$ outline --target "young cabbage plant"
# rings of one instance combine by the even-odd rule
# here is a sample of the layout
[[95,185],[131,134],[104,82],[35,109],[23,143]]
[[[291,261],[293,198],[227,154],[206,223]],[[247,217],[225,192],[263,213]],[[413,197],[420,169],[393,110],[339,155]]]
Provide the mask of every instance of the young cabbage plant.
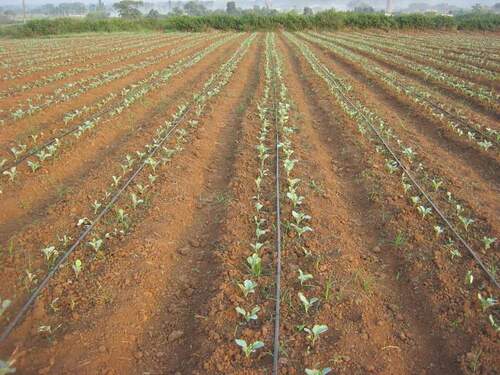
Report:
[[416,207],[417,205],[420,201],[420,197],[418,196],[412,196],[411,199],[412,204]]
[[297,225],[300,225],[303,221],[307,221],[311,219],[311,216],[308,215],[304,213],[295,211],[296,210],[292,210],[292,215],[295,220]]
[[88,242],[88,245],[93,248],[96,253],[100,250],[103,244],[103,240],[99,238],[93,238],[92,240]]
[[444,232],[444,230],[441,226],[437,225],[435,227],[434,225],[434,230],[437,238],[438,237]]
[[311,329],[306,327],[304,327],[304,331],[308,334],[307,338],[311,343],[313,346],[317,340],[318,340],[320,335],[328,330],[328,327],[325,325],[314,325]]
[[453,248],[450,250],[450,254],[453,261],[456,258],[461,258],[462,256],[459,250]]
[[257,286],[257,284],[251,280],[246,279],[243,283],[239,283],[238,285],[241,290],[242,290],[244,297],[246,297],[251,293],[255,293],[255,290]]
[[481,241],[482,241],[484,245],[484,249],[486,250],[490,249],[491,245],[498,239],[494,237],[492,237],[492,238],[484,236]]
[[255,352],[259,349],[264,347],[264,343],[261,341],[256,341],[253,343],[248,345],[246,341],[242,339],[236,339],[235,341],[237,345],[241,347],[243,352],[244,352],[246,358],[249,358],[251,354]]
[[432,179],[432,183],[434,191],[437,192],[443,183],[443,181],[434,179]]
[[301,302],[304,308],[306,314],[308,314],[309,309],[317,302],[319,301],[319,299],[314,297],[310,299],[307,299],[307,297],[305,297],[303,293],[299,292],[298,295],[299,299]]
[[298,270],[299,274],[298,279],[299,279],[301,286],[307,281],[313,279],[313,275],[305,273],[300,269]]
[[3,175],[5,175],[9,177],[9,181],[13,183],[17,175],[17,168],[15,167],[11,167],[10,169],[3,172]]
[[490,323],[490,324],[495,331],[496,332],[500,332],[500,324],[497,323],[494,318],[492,314],[489,314],[488,319]]
[[331,368],[327,367],[328,368],[318,369],[305,369],[305,371],[306,375],[324,375],[329,374],[332,370]]
[[290,226],[295,230],[299,237],[300,238],[307,232],[311,232],[314,230],[308,226],[304,226],[302,227],[297,225],[293,223],[291,223]]
[[296,208],[297,206],[302,204],[304,197],[300,196],[294,192],[287,192],[287,198],[292,202],[293,206],[293,208]]
[[260,252],[263,248],[264,247],[264,243],[257,242],[254,244],[250,244],[251,247],[254,253],[260,254]]
[[113,181],[112,186],[114,187],[118,186],[119,183],[122,178],[121,176],[118,177],[113,175],[112,177]]
[[27,163],[30,168],[31,169],[33,173],[37,171],[40,167],[40,163],[37,163],[39,162],[29,160]]
[[81,272],[83,268],[82,260],[78,259],[73,263],[72,268],[74,271],[76,277],[78,278],[78,277]]
[[481,293],[478,293],[477,295],[481,305],[483,312],[485,311],[489,308],[496,305],[497,304],[497,300],[493,297],[483,297]]
[[397,162],[393,160],[390,160],[386,162],[386,168],[391,174],[395,173],[398,169],[398,164]]
[[458,215],[459,219],[463,225],[466,231],[468,231],[469,226],[476,221],[470,218],[464,217],[460,215]]
[[97,213],[102,205],[102,204],[98,202],[100,201],[95,200],[92,204],[92,209],[93,207],[94,214],[98,214]]
[[235,308],[237,313],[241,315],[245,320],[247,323],[251,321],[252,320],[257,320],[258,318],[257,314],[260,310],[260,308],[259,306],[255,306],[251,311],[247,311],[244,309],[240,307],[237,307]]
[[0,299],[0,318],[10,306],[11,304],[11,300],[7,299],[2,300],[1,296]]
[[148,179],[151,185],[153,185],[157,179],[157,177],[158,176],[154,175],[149,174],[148,177]]
[[138,197],[135,193],[131,193],[130,195],[132,202],[133,208],[135,209],[140,205],[144,203],[144,200],[139,198]]
[[420,206],[419,205],[417,209],[422,216],[422,218],[425,218],[426,216],[431,214],[432,210],[430,207]]
[[258,277],[261,275],[262,269],[262,260],[259,256],[258,254],[254,253],[254,254],[247,258],[247,262],[249,265],[253,276]]
[[49,264],[50,265],[57,256],[58,254],[58,252],[54,246],[49,246],[45,248],[44,248],[41,250],[42,252],[45,256],[47,264]]
[[472,285],[473,281],[474,281],[474,277],[472,271],[470,270],[468,270],[466,274],[466,276],[465,280],[466,284],[471,285]]

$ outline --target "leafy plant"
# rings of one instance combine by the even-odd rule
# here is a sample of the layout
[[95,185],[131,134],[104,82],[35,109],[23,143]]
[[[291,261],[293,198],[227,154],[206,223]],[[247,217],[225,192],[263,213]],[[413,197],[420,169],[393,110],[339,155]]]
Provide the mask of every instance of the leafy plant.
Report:
[[313,346],[317,340],[318,340],[320,335],[328,330],[328,327],[325,325],[314,325],[311,329],[306,327],[305,326],[304,331],[308,334],[306,338],[310,341]]
[[11,300],[7,299],[2,300],[1,296],[0,299],[0,303],[1,301],[0,308],[0,317],[2,316],[11,304]]
[[458,216],[464,227],[467,232],[469,227],[469,226],[476,221],[470,218],[468,218],[458,215],[460,216]]
[[302,286],[306,281],[313,279],[313,275],[304,273],[300,268],[299,271],[298,269],[299,274],[298,278]]
[[133,208],[135,209],[140,205],[144,203],[144,200],[139,198],[138,197],[135,193],[131,193],[130,195],[132,202]]
[[252,275],[256,276],[257,277],[261,275],[262,269],[262,260],[259,256],[259,255],[255,253],[248,257],[247,260],[248,265],[249,264],[251,271]]
[[258,318],[257,314],[260,310],[260,308],[259,306],[255,306],[251,311],[247,311],[244,309],[240,307],[237,307],[235,308],[237,313],[243,316],[243,317],[247,323],[251,321],[252,320],[257,320]]
[[88,242],[88,245],[93,248],[96,253],[99,251],[102,246],[103,242],[103,240],[99,238],[93,238],[92,240]]
[[75,273],[75,276],[78,277],[81,272],[83,268],[82,260],[78,259],[73,263],[72,267]]
[[257,284],[251,280],[245,280],[242,284],[238,284],[239,287],[242,291],[245,297],[246,297],[251,293],[255,293],[255,289],[257,286]]
[[56,258],[58,254],[58,252],[54,246],[49,246],[45,248],[44,248],[41,250],[45,257],[48,264],[51,264],[55,257]]
[[308,220],[312,219],[311,218],[310,216],[304,213],[295,211],[293,209],[292,214],[292,215],[295,220],[297,225],[300,225],[303,221]]
[[497,304],[497,300],[493,297],[486,297],[488,298],[483,297],[481,293],[478,293],[477,295],[481,305],[482,310],[485,311],[489,308]]
[[484,236],[481,241],[482,241],[484,245],[484,249],[487,250],[491,247],[491,245],[498,239],[494,237],[492,238],[491,238]]
[[422,216],[422,218],[424,218],[428,215],[431,214],[432,210],[430,207],[428,208],[424,206],[418,206],[418,208],[417,209]]
[[17,175],[17,168],[15,167],[11,167],[10,169],[3,172],[3,175],[5,175],[9,177],[9,181],[14,182],[15,179]]
[[465,277],[466,284],[471,285],[472,285],[474,279],[473,274],[471,270],[468,270],[466,274],[466,279]]
[[318,298],[314,298],[308,299],[302,294],[304,293],[299,292],[298,295],[299,299],[301,302],[305,310],[306,315],[307,314],[309,310],[315,303],[319,301]]
[[246,358],[249,358],[251,354],[255,352],[259,349],[263,347],[264,347],[264,343],[261,341],[256,341],[252,344],[248,345],[246,341],[242,339],[236,339],[235,341],[237,345],[241,347],[243,352],[244,352]]
[[444,231],[444,230],[441,226],[437,225],[435,227],[434,225],[434,230],[436,234],[436,237],[439,237]]
[[302,227],[298,225],[291,223],[290,226],[295,230],[299,237],[300,238],[304,234],[307,232],[311,232],[314,230],[308,226],[304,226]]
[[40,163],[37,163],[39,162],[29,160],[27,163],[30,168],[31,169],[33,173],[37,171],[40,167]]

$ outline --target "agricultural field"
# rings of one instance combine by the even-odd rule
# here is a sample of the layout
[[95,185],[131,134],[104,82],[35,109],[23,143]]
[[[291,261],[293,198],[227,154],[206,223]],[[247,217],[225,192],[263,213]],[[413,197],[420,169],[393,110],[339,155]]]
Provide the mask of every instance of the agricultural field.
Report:
[[308,374],[498,374],[500,370],[499,244],[500,40],[497,33],[343,31],[272,32],[142,33],[89,34],[43,39],[0,39],[0,373],[39,374]]

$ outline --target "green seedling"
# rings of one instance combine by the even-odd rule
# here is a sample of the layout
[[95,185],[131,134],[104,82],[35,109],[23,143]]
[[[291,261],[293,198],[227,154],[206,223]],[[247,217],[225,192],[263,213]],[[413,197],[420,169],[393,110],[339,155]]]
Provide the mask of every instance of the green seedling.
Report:
[[261,275],[262,269],[262,260],[259,256],[258,254],[254,253],[254,254],[247,258],[247,262],[250,267],[252,275],[258,277]]
[[496,305],[497,304],[497,300],[493,297],[486,297],[488,298],[483,297],[481,293],[478,293],[477,295],[481,305],[483,312],[487,310],[489,308]]
[[250,280],[245,280],[242,284],[238,284],[239,287],[242,291],[244,296],[246,297],[251,293],[255,293],[255,289],[256,289],[257,285],[256,283]]
[[78,259],[73,263],[72,268],[74,272],[76,277],[78,278],[79,274],[80,274],[83,268],[82,260]]
[[298,270],[299,274],[298,278],[299,280],[301,285],[302,285],[307,281],[313,279],[313,275],[304,273],[301,269]]
[[469,226],[473,223],[475,222],[475,220],[458,215],[458,216],[466,231],[468,231]]
[[314,325],[311,329],[306,327],[304,327],[304,331],[308,334],[307,338],[311,343],[313,346],[317,340],[318,340],[320,335],[328,330],[328,327],[325,325]]
[[303,306],[306,314],[308,314],[309,309],[316,303],[320,300],[318,298],[314,298],[308,299],[300,292],[298,294],[299,299]]
[[490,249],[491,245],[498,239],[494,237],[492,238],[491,238],[484,236],[481,241],[482,241],[484,245],[484,249],[486,250]]
[[241,315],[242,315],[245,320],[247,323],[251,321],[252,320],[257,320],[258,318],[257,314],[260,310],[260,308],[259,306],[255,306],[251,311],[247,311],[244,309],[240,307],[236,307],[236,312]]
[[0,299],[0,318],[10,306],[11,304],[11,300],[7,299],[2,300],[1,296]]
[[235,341],[237,345],[241,347],[243,352],[244,352],[246,358],[249,358],[251,354],[255,352],[259,349],[264,347],[264,343],[261,341],[256,341],[252,344],[248,345],[246,341],[242,339],[236,339]]

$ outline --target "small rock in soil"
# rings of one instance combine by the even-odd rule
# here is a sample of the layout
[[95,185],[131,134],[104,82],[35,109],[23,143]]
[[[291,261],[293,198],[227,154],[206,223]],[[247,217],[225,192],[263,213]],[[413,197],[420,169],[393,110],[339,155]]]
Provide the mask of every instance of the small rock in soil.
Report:
[[102,344],[99,348],[99,352],[104,353],[106,350],[105,346],[103,345]]

